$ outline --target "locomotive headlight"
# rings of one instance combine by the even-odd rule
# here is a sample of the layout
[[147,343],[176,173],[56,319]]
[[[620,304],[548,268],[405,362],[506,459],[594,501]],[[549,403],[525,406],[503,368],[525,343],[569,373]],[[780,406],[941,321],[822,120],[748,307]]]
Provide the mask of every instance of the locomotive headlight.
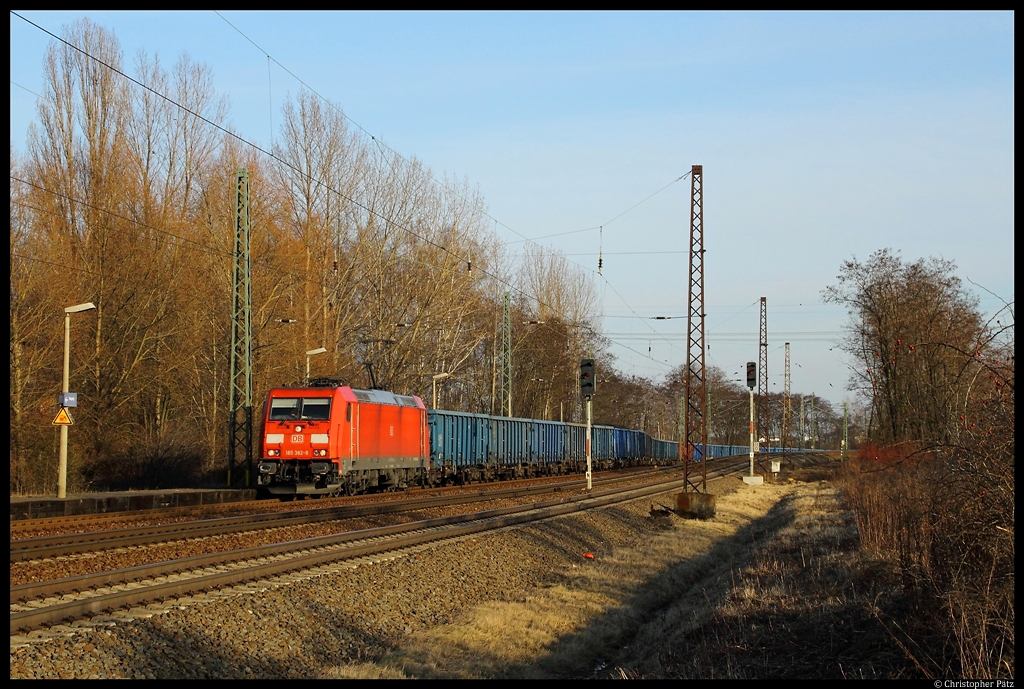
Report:
[[277,456],[278,452],[278,450],[270,449],[265,453],[269,456]]
[[301,425],[297,425],[293,428],[296,432],[300,432],[303,430],[303,426]]

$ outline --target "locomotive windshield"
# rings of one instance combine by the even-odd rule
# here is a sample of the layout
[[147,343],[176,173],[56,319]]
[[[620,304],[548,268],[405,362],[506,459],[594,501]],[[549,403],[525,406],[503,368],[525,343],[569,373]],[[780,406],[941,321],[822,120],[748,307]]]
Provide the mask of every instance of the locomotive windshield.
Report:
[[330,417],[331,398],[323,397],[317,398],[306,398],[302,399],[302,409],[301,418],[305,420],[328,420]]
[[328,420],[330,416],[331,397],[317,397],[313,398],[272,398],[269,420]]

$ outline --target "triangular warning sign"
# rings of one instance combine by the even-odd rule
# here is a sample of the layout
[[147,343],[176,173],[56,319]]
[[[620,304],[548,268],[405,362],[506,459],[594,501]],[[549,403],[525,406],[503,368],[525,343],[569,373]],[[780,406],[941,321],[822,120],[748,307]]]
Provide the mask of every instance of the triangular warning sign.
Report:
[[74,422],[67,408],[62,407],[53,421],[51,425],[73,425]]

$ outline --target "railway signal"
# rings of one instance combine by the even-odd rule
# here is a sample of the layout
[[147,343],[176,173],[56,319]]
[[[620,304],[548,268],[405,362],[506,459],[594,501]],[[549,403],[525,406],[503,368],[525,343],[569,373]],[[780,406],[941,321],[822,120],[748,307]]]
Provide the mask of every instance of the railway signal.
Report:
[[595,363],[593,358],[581,359],[580,368],[580,393],[586,400],[586,430],[585,443],[587,491],[592,492],[592,466],[591,441],[592,403],[591,399],[596,390]]
[[749,431],[750,435],[749,451],[750,465],[750,475],[741,478],[745,483],[753,485],[762,485],[763,479],[760,475],[755,475],[754,466],[754,461],[755,451],[757,447],[755,438],[754,389],[757,384],[756,362],[747,362],[747,384],[749,389],[750,411]]
[[585,397],[590,397],[594,395],[596,391],[595,364],[593,359],[582,359],[580,366],[580,393]]

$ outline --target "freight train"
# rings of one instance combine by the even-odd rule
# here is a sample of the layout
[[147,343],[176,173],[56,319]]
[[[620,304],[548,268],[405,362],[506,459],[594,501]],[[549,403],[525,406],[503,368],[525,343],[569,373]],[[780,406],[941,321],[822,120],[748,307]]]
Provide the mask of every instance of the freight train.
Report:
[[[311,382],[307,387],[282,387],[271,389],[263,413],[257,480],[259,492],[279,497],[354,494],[375,490],[401,490],[413,485],[430,486],[586,472],[586,427],[581,424],[502,417],[441,410],[428,410],[420,398],[379,390],[357,390],[333,380]],[[593,470],[677,461],[678,442],[655,439],[642,431],[595,424],[591,430],[591,453]]]

